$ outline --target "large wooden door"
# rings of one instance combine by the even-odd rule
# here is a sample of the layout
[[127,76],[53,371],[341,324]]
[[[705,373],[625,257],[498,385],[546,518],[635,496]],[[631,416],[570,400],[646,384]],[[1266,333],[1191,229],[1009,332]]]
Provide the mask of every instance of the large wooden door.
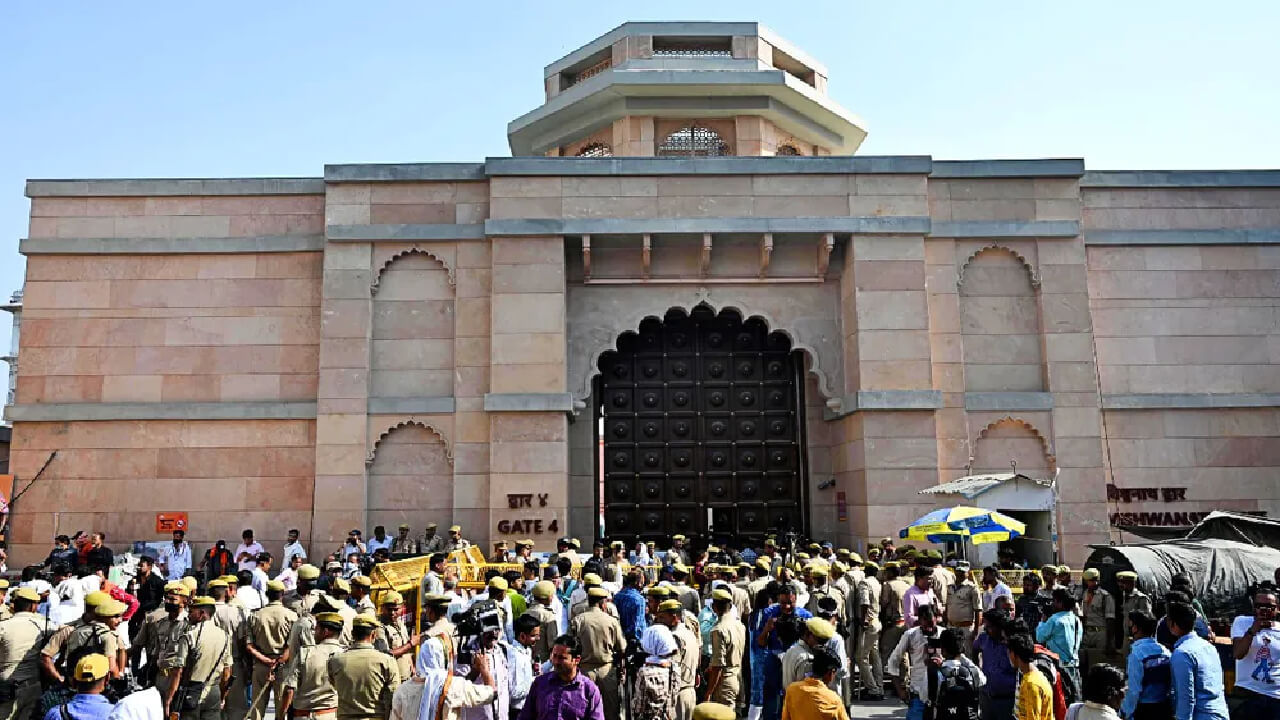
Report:
[[797,381],[797,359],[785,334],[770,331],[762,320],[700,306],[689,315],[672,310],[663,321],[646,320],[637,332],[620,336],[617,350],[601,355],[598,408],[603,432],[602,470],[605,535],[610,538],[655,540],[664,545],[672,534],[734,536],[757,541],[770,531],[805,530],[802,508],[801,403]]

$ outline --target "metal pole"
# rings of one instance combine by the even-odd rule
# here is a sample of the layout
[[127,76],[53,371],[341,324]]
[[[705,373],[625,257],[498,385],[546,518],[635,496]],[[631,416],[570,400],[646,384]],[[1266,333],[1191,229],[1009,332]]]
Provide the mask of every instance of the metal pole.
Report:
[[1056,468],[1050,486],[1052,499],[1051,518],[1051,536],[1052,548],[1055,564],[1061,564],[1061,557],[1059,533],[1059,493],[1058,480],[1060,472],[1060,468]]

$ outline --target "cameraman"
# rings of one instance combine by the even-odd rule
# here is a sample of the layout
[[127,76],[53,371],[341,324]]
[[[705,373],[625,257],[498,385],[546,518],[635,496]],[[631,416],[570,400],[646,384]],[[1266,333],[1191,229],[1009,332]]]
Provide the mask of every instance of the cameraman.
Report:
[[[886,672],[893,677],[895,687],[900,698],[908,704],[907,720],[920,720],[924,718],[926,703],[930,696],[929,679],[931,671],[935,671],[941,666],[942,660],[939,645],[942,630],[937,624],[933,605],[921,605],[916,611],[917,625],[907,630],[890,653],[886,665]],[[900,660],[905,653],[909,658],[909,686],[905,686],[899,676],[901,667]]]
[[475,684],[485,685],[494,689],[496,696],[493,703],[464,709],[462,715],[465,720],[508,720],[511,692],[510,685],[511,673],[508,664],[508,650],[505,642],[499,640],[503,632],[501,616],[495,604],[487,599],[476,602],[464,613],[457,616],[457,625],[459,632],[465,639],[461,645],[457,664],[454,671],[455,675]]

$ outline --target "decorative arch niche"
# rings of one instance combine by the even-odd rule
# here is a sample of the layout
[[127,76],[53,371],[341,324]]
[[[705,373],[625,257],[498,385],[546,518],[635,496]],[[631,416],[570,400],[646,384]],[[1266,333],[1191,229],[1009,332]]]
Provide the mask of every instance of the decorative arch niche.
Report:
[[1041,392],[1047,389],[1038,280],[1029,259],[1009,247],[990,245],[972,252],[960,268],[958,281],[965,388],[967,392]]
[[419,528],[429,521],[439,522],[453,516],[454,486],[452,450],[447,438],[431,424],[417,420],[405,420],[383,431],[373,443],[366,460],[368,512],[371,523],[392,526],[402,521]]
[[992,472],[1012,472],[1011,462],[1016,464],[1017,471],[1033,477],[1048,477],[1056,468],[1056,458],[1048,441],[1041,432],[1025,419],[1012,416],[1005,416],[986,425],[978,434],[974,441],[971,473]]
[[405,249],[389,257],[377,267],[377,271],[371,286],[371,295],[377,295],[384,275],[392,265],[403,258],[414,255],[420,255],[430,258],[439,264],[446,271],[449,287],[456,288],[455,270],[439,255],[427,248],[416,246]]

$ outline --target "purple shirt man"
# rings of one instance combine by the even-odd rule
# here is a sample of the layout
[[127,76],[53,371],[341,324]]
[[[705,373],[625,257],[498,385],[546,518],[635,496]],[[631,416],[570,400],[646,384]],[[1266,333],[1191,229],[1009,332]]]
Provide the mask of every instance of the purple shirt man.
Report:
[[554,640],[550,660],[554,672],[543,674],[534,679],[517,720],[604,720],[604,716],[601,693],[593,681],[577,671],[581,658],[581,647],[576,637],[562,636]]
[[931,605],[937,610],[941,609],[936,597],[931,588],[921,590],[918,583],[911,586],[903,596],[903,618],[908,628],[913,627],[917,624],[917,612],[920,606]]

